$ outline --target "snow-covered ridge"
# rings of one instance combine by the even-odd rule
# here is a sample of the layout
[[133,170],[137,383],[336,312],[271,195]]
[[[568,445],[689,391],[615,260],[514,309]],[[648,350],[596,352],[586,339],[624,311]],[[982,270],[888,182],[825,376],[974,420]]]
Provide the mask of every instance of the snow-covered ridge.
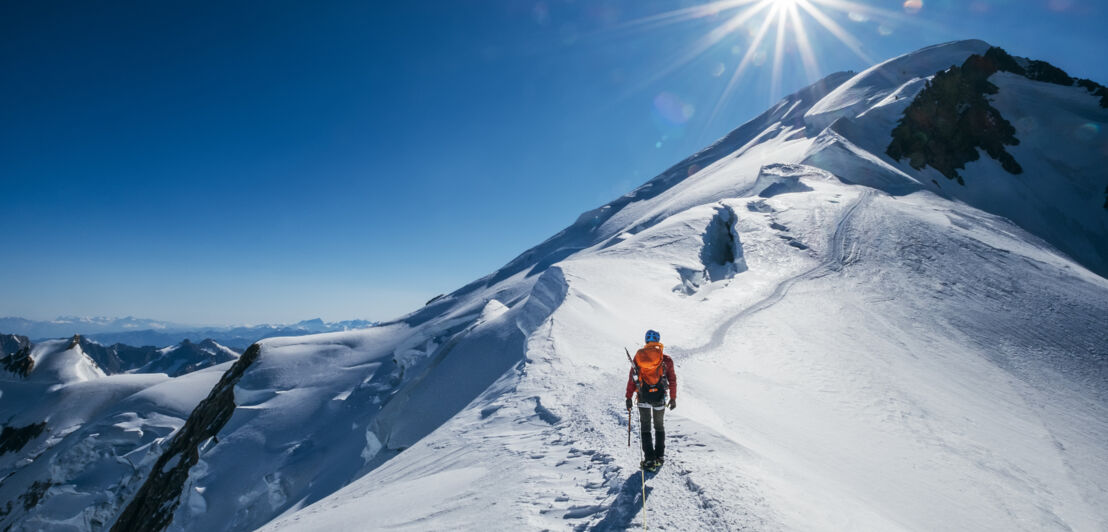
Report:
[[[687,384],[676,444],[684,447],[672,481],[656,484],[662,523],[680,529],[999,528],[1030,521],[1038,528],[1103,526],[1105,494],[1088,475],[1045,457],[1060,447],[1021,435],[1046,413],[1012,406],[1012,400],[1049,403],[1045,435],[1067,448],[1062,464],[1081,463],[1083,471],[1106,471],[1108,459],[1091,433],[1105,435],[1105,332],[1095,323],[1108,313],[1107,283],[1009,221],[947,198],[965,196],[933,186],[930,171],[917,172],[883,154],[899,115],[932,75],[990,47],[979,40],[935,46],[834,81],[811,101],[794,97],[618,201],[583,215],[576,223],[499,271],[415,314],[417,323],[462,306],[513,278],[557,274],[557,304],[527,340],[525,363],[427,438],[335,495],[269,525],[273,530],[340,528],[368,520],[402,528],[471,526],[497,514],[503,529],[562,527],[624,529],[642,518],[633,458],[623,460],[619,432],[620,344],[636,337],[646,325],[666,330]],[[743,266],[713,277],[706,250],[717,238]],[[397,512],[394,496],[419,488],[433,492],[435,501]],[[952,488],[959,493],[989,492],[954,512],[941,496]],[[1012,334],[1037,315],[1039,334]],[[1054,486],[1050,497],[1023,485]],[[552,469],[574,480],[561,483],[548,477]],[[887,378],[873,366],[886,367],[905,382]],[[993,183],[994,192],[1005,197],[1009,183]],[[510,309],[531,299],[507,299]],[[984,487],[1006,485],[1005,496]],[[1040,509],[1064,505],[1065,513]]]
[[[529,530],[538,529],[621,530],[643,526],[643,490],[651,527],[681,530],[936,530],[1105,529],[1108,435],[1108,281],[1057,250],[1070,219],[1045,213],[1070,210],[1098,177],[1085,171],[1106,162],[1102,152],[1070,146],[1078,171],[1061,175],[1046,132],[1021,126],[1020,164],[1041,169],[1058,190],[1030,198],[987,157],[967,169],[967,190],[933,185],[934,169],[915,170],[884,154],[897,119],[933,74],[989,47],[970,40],[931,47],[856,74],[835,74],[790,98],[622,198],[581,216],[573,225],[489,275],[392,322],[371,329],[262,340],[238,361],[177,377],[109,376],[46,393],[4,383],[0,414],[29,436],[43,419],[48,427],[17,452],[0,456],[0,501],[17,501],[0,524],[87,529],[323,530],[364,528]],[[680,408],[667,414],[667,466],[642,489],[636,449],[627,446],[622,394],[627,370],[623,348],[633,346],[646,328],[658,329],[677,366]],[[1031,117],[1042,128],[1065,128],[1098,112],[1069,89],[995,78],[1001,112]],[[999,208],[1036,209],[1046,228],[1025,226]],[[1108,236],[1102,223],[1068,234],[1077,243]],[[30,397],[43,405],[15,412]],[[1015,207],[988,203],[1000,197]]]
[[804,117],[806,122],[816,129],[824,129],[840,117],[856,117],[864,115],[870,108],[885,102],[888,97],[907,86],[914,86],[938,72],[954,65],[960,65],[970,54],[982,54],[991,47],[988,43],[978,40],[967,40],[927,47],[916,52],[885,61],[866,70],[840,85],[808,110]]
[[30,353],[34,369],[29,376],[31,380],[55,383],[62,385],[102,378],[106,375],[97,365],[82,349],[77,338],[67,340],[57,340],[40,343]]

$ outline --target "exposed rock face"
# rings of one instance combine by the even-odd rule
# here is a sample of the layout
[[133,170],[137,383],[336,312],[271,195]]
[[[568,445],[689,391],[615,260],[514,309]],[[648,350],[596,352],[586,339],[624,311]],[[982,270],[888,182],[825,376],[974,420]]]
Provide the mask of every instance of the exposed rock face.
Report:
[[911,166],[918,170],[930,165],[948,178],[965,184],[958,171],[979,158],[978,149],[984,149],[989,156],[1001,162],[1004,169],[1013,174],[1022,173],[1022,169],[1004,145],[1019,145],[1014,126],[1003,117],[989,102],[986,96],[997,93],[998,89],[987,78],[1001,69],[1004,58],[1011,59],[1005,52],[995,53],[993,47],[984,56],[973,55],[961,65],[936,74],[910,105],[892,135],[894,139],[885,152],[897,161],[907,157]]
[[30,441],[37,437],[46,429],[46,422],[41,422],[21,427],[4,426],[0,434],[0,455],[10,452],[16,452],[20,450]]
[[236,359],[240,355],[236,352],[218,344],[211,339],[207,339],[199,343],[193,343],[187,339],[172,348],[157,350],[149,358],[148,362],[135,370],[140,373],[165,373],[172,377],[181,375]]
[[[108,375],[128,372],[149,373],[167,373],[171,378],[235,359],[238,354],[235,350],[222,346],[210,339],[195,343],[186,340],[171,348],[161,348],[153,346],[136,347],[117,343],[110,346],[105,346],[76,334],[70,341],[70,348],[77,346]],[[28,376],[34,367],[34,360],[29,356],[34,346],[25,336],[7,334],[0,336],[0,368],[24,377]]]
[[1100,97],[1100,106],[1104,108],[1108,108],[1108,87],[1106,87],[1090,80],[1086,79],[1078,79],[1075,83],[1077,85],[1085,88],[1095,96]]
[[122,344],[107,346],[82,338],[80,342],[82,350],[94,360],[107,374],[116,374],[142,367],[159,355],[159,348],[151,346],[139,347],[134,347]]
[[917,95],[892,133],[893,139],[885,152],[897,161],[908,157],[910,166],[918,170],[931,166],[947,177],[964,185],[964,180],[958,172],[968,163],[979,159],[978,149],[982,149],[1012,174],[1022,173],[1023,169],[1004,146],[1019,144],[1015,128],[990,103],[986,95],[997,94],[998,88],[987,79],[997,72],[1009,72],[1032,80],[1066,86],[1080,86],[1100,98],[1100,106],[1108,108],[1108,88],[1087,79],[1075,80],[1064,71],[1046,62],[1013,57],[1001,48],[992,47],[983,55],[972,55],[960,66],[955,66],[936,74],[923,91]]
[[14,353],[30,345],[28,337],[12,334],[0,334],[0,358]]
[[9,334],[0,335],[0,368],[25,378],[30,373],[34,366],[34,362],[30,355],[32,345],[27,337]]
[[210,438],[214,438],[231,417],[235,409],[234,388],[245,371],[258,357],[261,347],[254,343],[223,376],[207,397],[194,410],[185,424],[173,438],[155,465],[149,477],[117,519],[111,530],[120,532],[136,530],[151,531],[162,531],[168,526],[179,503],[183,487],[188,478],[189,470],[199,461],[199,447]]

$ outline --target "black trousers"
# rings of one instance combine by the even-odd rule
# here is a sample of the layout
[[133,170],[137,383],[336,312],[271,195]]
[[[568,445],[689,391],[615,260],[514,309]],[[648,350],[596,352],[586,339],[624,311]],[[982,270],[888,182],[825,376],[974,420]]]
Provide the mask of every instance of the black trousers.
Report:
[[[664,456],[665,442],[664,419],[665,407],[664,403],[657,405],[648,405],[640,402],[639,407],[642,447],[645,460],[652,461]],[[653,424],[653,439],[650,431]]]

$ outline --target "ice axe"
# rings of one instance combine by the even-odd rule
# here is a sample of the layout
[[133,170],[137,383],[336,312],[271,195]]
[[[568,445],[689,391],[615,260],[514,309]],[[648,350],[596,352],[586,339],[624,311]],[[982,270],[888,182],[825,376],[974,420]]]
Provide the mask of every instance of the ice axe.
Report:
[[[639,386],[640,383],[637,369],[631,356],[628,349],[625,346],[625,352],[630,363],[632,367],[632,371],[635,377],[636,386]],[[631,416],[632,412],[629,407],[627,411],[628,415],[628,446],[632,445],[631,444]]]

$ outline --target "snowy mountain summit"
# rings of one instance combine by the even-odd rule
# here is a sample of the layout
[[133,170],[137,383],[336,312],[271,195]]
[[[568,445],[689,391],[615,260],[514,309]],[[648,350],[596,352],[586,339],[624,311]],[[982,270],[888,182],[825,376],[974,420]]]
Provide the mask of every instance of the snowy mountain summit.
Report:
[[[51,346],[57,377],[48,383],[0,367],[0,526],[18,530],[353,530],[372,528],[416,530],[619,530],[642,527],[682,530],[1105,530],[1108,522],[1108,279],[1105,132],[1108,103],[1104,88],[974,40],[928,47],[857,73],[837,73],[784,99],[765,113],[623,197],[581,216],[574,224],[492,273],[399,319],[364,330],[261,340],[235,360],[179,376],[81,374],[79,347]],[[627,446],[623,390],[629,369],[623,348],[635,348],[647,328],[657,329],[676,366],[680,407],[667,414],[667,463],[642,486],[637,445]]]

